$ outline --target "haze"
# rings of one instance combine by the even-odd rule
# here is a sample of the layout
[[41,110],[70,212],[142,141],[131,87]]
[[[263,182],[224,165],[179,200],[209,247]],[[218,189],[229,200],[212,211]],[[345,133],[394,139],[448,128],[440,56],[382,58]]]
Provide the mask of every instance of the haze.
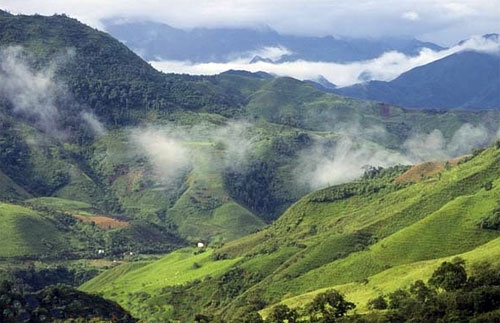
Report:
[[281,33],[301,35],[330,35],[348,37],[376,37],[399,36],[412,37],[446,46],[451,46],[460,40],[476,35],[500,31],[500,4],[498,0],[477,0],[473,1],[461,0],[381,0],[377,1],[363,0],[353,2],[349,0],[324,1],[288,0],[240,0],[236,1],[222,0],[178,1],[173,0],[161,1],[153,0],[139,1],[99,1],[95,0],[77,1],[33,0],[3,0],[2,9],[15,13],[51,15],[55,13],[66,14],[94,27],[102,28],[101,20],[108,18],[121,18],[125,20],[147,20],[165,23],[183,29],[197,27],[247,27],[260,28],[268,26]]

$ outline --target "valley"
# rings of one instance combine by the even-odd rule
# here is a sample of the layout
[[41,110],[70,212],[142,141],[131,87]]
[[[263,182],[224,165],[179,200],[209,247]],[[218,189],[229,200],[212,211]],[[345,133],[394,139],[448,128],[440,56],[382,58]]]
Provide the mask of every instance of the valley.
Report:
[[10,281],[0,291],[15,298],[24,305],[9,314],[10,321],[42,317],[22,299],[45,299],[44,293],[73,296],[85,305],[65,304],[60,319],[90,313],[87,296],[91,293],[105,297],[94,300],[103,306],[92,318],[114,321],[107,314],[115,312],[126,321],[141,320],[147,322],[257,322],[272,318],[276,304],[300,311],[333,288],[356,306],[346,317],[368,322],[389,321],[398,308],[375,310],[367,304],[378,296],[383,298],[420,280],[427,282],[439,266],[460,256],[469,275],[479,275],[478,264],[488,262],[496,272],[499,267],[500,146],[498,141],[500,109],[466,109],[460,103],[452,109],[411,109],[386,103],[350,98],[324,91],[303,80],[232,70],[211,77],[160,73],[112,36],[66,16],[14,15],[0,11],[0,221],[0,278]]

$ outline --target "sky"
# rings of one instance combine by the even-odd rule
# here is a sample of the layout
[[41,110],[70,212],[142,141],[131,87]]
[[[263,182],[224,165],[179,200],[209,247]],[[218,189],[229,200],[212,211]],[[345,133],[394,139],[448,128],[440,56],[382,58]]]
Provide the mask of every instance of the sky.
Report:
[[126,20],[149,20],[166,23],[175,27],[186,29],[197,27],[270,27],[282,33],[296,35],[351,37],[410,36],[426,41],[431,41],[443,46],[450,46],[471,36],[495,32],[500,33],[500,0],[314,0],[143,0],[139,1],[133,0],[1,0],[0,7],[14,14],[66,14],[96,28],[102,29],[101,20],[107,18],[122,18]]

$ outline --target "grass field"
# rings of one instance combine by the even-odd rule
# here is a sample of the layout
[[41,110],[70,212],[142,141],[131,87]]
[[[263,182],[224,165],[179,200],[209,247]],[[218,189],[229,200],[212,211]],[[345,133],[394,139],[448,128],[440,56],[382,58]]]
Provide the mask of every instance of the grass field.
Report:
[[[366,310],[367,299],[405,286],[416,279],[426,280],[439,263],[458,255],[462,256],[469,265],[480,260],[494,260],[500,251],[499,231],[481,229],[479,223],[498,206],[500,198],[500,150],[491,148],[471,159],[443,169],[419,183],[396,186],[392,182],[399,174],[379,180],[375,179],[364,184],[355,184],[353,196],[337,199],[338,193],[350,188],[332,187],[308,195],[295,204],[267,229],[226,244],[213,252],[233,258],[224,264],[225,269],[212,271],[211,262],[204,253],[196,256],[178,253],[167,256],[160,261],[135,268],[131,273],[98,277],[92,291],[108,293],[113,290],[120,295],[141,289],[151,294],[161,283],[161,279],[173,279],[172,284],[181,284],[201,277],[188,267],[197,261],[211,275],[221,274],[236,262],[250,274],[258,275],[263,278],[238,296],[223,310],[227,313],[235,312],[255,293],[270,304],[282,301],[293,306],[300,306],[327,288],[338,288],[357,304],[360,311]],[[183,268],[185,274],[177,276],[171,271],[155,269],[158,265],[167,268]],[[127,296],[115,296],[117,300],[127,302]],[[383,185],[375,190],[376,185]]]
[[219,260],[215,261],[211,259],[212,250],[207,248],[204,252],[198,253],[202,249],[186,248],[173,252],[157,261],[136,262],[126,263],[115,267],[105,272],[81,286],[82,291],[94,293],[101,293],[106,297],[116,301],[121,304],[133,313],[141,307],[140,303],[131,302],[130,294],[141,293],[145,293],[153,296],[161,291],[163,287],[178,285],[209,276],[217,276],[223,273],[240,260],[240,258],[225,260]]
[[[414,262],[404,265],[396,266],[369,277],[365,280],[361,282],[355,282],[339,285],[334,285],[297,296],[284,299],[281,303],[285,304],[293,308],[303,306],[311,301],[318,294],[332,288],[336,289],[342,292],[346,298],[356,304],[356,312],[363,313],[368,310],[367,305],[368,300],[381,295],[386,295],[400,288],[407,288],[409,285],[417,280],[427,281],[438,266],[445,261],[451,261],[454,257],[459,257],[465,260],[468,270],[475,264],[483,262],[488,262],[495,265],[500,263],[500,238],[495,239],[468,252],[430,260]],[[260,313],[265,317],[273,307],[271,305]]]
[[0,237],[0,257],[17,257],[39,255],[49,255],[54,253],[54,251],[61,251],[68,250],[70,247],[64,236],[55,228],[54,224],[28,208],[6,203],[0,203],[0,220],[2,224],[0,227],[1,232]]

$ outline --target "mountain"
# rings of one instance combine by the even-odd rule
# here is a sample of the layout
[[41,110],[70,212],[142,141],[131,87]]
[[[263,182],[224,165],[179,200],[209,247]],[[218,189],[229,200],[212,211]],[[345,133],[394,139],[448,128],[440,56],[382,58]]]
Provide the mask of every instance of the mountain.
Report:
[[[151,321],[181,320],[192,321],[203,311],[231,321],[283,301],[293,304],[310,299],[327,287],[338,287],[362,309],[367,297],[378,296],[377,289],[389,292],[404,285],[404,272],[416,279],[426,279],[438,264],[458,254],[469,262],[498,260],[498,145],[483,151],[477,149],[495,140],[500,120],[500,110],[409,110],[383,103],[348,98],[318,90],[306,82],[266,74],[231,71],[211,77],[164,74],[157,71],[113,37],[60,14],[49,17],[0,14],[0,217],[1,225],[0,278],[15,281],[19,288],[46,287],[42,282],[82,282],[101,273],[80,288],[89,292],[100,292],[124,306],[140,319]],[[414,160],[437,158],[444,162],[422,166],[399,178]],[[472,152],[468,158],[446,163],[446,158]],[[42,299],[64,294],[50,287]],[[199,243],[210,248],[185,248]]]
[[500,107],[500,55],[471,51],[462,51],[404,73],[397,78],[390,82],[374,81],[335,90],[340,94],[360,98],[385,102],[411,108],[438,109],[467,108],[467,109],[496,108]]
[[[500,244],[498,220],[499,169],[500,151],[497,145],[453,161],[387,169],[373,168],[367,170],[363,178],[353,182],[318,190],[304,197],[292,206],[273,224],[259,232],[200,253],[192,249],[174,252],[160,260],[145,263],[138,267],[133,264],[124,264],[82,285],[84,291],[100,292],[124,304],[135,315],[147,320],[158,320],[183,316],[186,321],[198,314],[232,322],[257,311],[267,316],[274,305],[285,304],[293,308],[298,308],[310,302],[319,294],[330,288],[340,290],[347,299],[354,302],[361,318],[390,320],[391,312],[370,312],[367,304],[370,299],[389,295],[399,289],[408,290],[411,283],[418,280],[427,281],[439,265],[458,256],[464,260],[468,272],[478,273],[479,263],[490,262],[498,275]],[[168,305],[169,311],[154,310],[160,300]],[[160,271],[169,280],[160,282],[154,274]],[[146,302],[138,301],[140,293],[145,293]],[[174,275],[175,270],[182,274]],[[120,277],[119,272],[127,273]]]
[[[72,201],[85,203],[93,208],[89,215],[93,219],[101,215],[110,219],[125,217],[130,225],[115,229],[120,232],[105,244],[117,255],[133,247],[143,252],[166,251],[188,241],[228,241],[258,230],[277,218],[288,206],[322,182],[318,160],[328,165],[334,161],[337,147],[342,161],[346,142],[350,151],[361,154],[347,178],[354,179],[362,173],[361,167],[368,163],[400,163],[409,159],[396,153],[406,154],[404,143],[414,134],[427,134],[437,129],[447,141],[467,123],[472,127],[481,127],[486,143],[496,132],[500,115],[495,111],[441,113],[437,119],[434,112],[415,112],[377,103],[348,99],[320,91],[308,84],[291,78],[274,78],[267,74],[233,71],[210,77],[165,74],[158,72],[113,37],[65,16],[23,16],[6,15],[0,17],[2,56],[4,66],[0,105],[1,139],[2,199],[9,203],[48,197],[61,199],[56,211],[78,216],[71,206]],[[135,240],[148,229],[153,241]],[[371,159],[379,149],[386,157]],[[39,88],[22,84],[47,84]],[[102,233],[103,237],[116,234],[112,231]],[[307,160],[308,153],[319,158]],[[86,252],[96,252],[92,244]],[[302,176],[315,172],[315,177]]]
[[[379,56],[388,51],[395,50],[410,55],[416,55],[423,48],[429,48],[434,50],[443,49],[439,46],[431,43],[419,41],[415,39],[406,39],[392,38],[376,40],[368,39],[339,39],[331,36],[319,37],[294,36],[281,34],[267,27],[258,29],[232,28],[196,28],[188,31],[175,28],[168,25],[154,22],[118,22],[114,20],[105,21],[105,28],[108,32],[138,53],[147,61],[158,60],[175,60],[197,62],[226,62],[239,57],[246,57],[251,54],[249,61],[268,60],[275,62],[286,62],[300,60],[332,62],[349,62],[374,58]],[[280,48],[284,49],[280,57],[267,57],[263,54],[257,54],[267,47]]]

